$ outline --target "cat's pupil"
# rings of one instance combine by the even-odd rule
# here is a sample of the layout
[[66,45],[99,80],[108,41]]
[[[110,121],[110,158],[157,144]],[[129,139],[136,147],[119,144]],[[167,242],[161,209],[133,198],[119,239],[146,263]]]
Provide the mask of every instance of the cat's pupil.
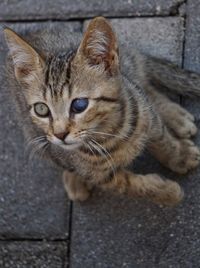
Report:
[[86,98],[79,98],[81,99],[76,99],[72,101],[71,108],[71,112],[76,113],[80,113],[82,112],[87,108],[88,104],[88,99]]

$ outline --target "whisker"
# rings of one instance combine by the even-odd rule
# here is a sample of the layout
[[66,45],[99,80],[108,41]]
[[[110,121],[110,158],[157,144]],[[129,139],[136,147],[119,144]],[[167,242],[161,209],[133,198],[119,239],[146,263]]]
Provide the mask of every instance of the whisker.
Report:
[[86,133],[82,133],[78,135],[78,136],[86,147],[90,148],[89,149],[95,157],[96,157],[96,156],[90,144],[86,141],[85,142],[83,138],[85,134]]
[[38,136],[40,137],[36,137],[32,139],[28,139],[25,144],[28,146],[30,146],[32,144],[36,143],[40,141],[46,140],[46,137],[44,136]]
[[106,149],[100,144],[95,140],[93,139],[91,140],[95,143],[97,143],[95,144],[101,147],[103,151],[105,151],[112,161],[113,161],[113,159],[109,152],[106,150],[108,149]]
[[129,137],[122,135],[120,135],[112,134],[103,132],[95,131],[90,131],[90,133],[98,134],[108,136],[119,138],[125,139]]
[[88,143],[85,143],[85,144],[89,149],[92,153],[94,157],[95,156],[96,158],[96,156],[92,148],[94,147],[90,147],[92,146]]
[[27,141],[27,146],[25,150],[27,151],[31,151],[29,153],[29,160],[30,160],[37,154],[40,158],[43,157],[46,150],[49,144],[49,142],[47,141],[45,136],[39,136]]
[[93,146],[102,156],[106,158],[107,161],[113,172],[114,178],[115,176],[114,161],[111,155],[110,154],[103,146],[93,139],[92,138],[90,145],[94,145]]
[[102,157],[107,159],[107,158],[104,152],[102,152],[102,150],[95,144],[91,141],[89,141],[89,143],[98,153],[99,151],[99,153]]

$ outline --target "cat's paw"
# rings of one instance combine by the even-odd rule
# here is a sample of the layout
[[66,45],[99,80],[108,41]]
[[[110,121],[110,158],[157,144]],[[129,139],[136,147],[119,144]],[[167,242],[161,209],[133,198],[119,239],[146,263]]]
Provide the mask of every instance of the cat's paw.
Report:
[[187,139],[182,139],[184,140],[180,140],[178,147],[175,149],[174,154],[171,155],[169,162],[169,167],[171,170],[180,174],[184,174],[191,170],[192,169],[196,168],[199,165],[200,161],[200,151],[199,149],[191,140]]
[[85,188],[80,189],[75,191],[68,191],[68,196],[71,201],[78,201],[82,202],[87,200],[89,198],[90,194],[90,192]]
[[169,180],[165,180],[161,187],[160,188],[157,196],[155,195],[153,200],[155,203],[167,206],[173,206],[179,204],[182,200],[184,196],[184,193],[182,189],[178,183],[174,181]]
[[184,139],[188,139],[195,135],[197,132],[197,128],[194,122],[194,116],[191,114],[186,110],[178,105],[173,103],[174,104],[171,103],[169,108],[168,111],[167,126],[179,137]]
[[70,200],[75,201],[84,201],[88,199],[90,195],[90,192],[86,185],[81,181],[73,175],[74,174],[67,171],[66,170],[63,174],[63,178],[64,186]]

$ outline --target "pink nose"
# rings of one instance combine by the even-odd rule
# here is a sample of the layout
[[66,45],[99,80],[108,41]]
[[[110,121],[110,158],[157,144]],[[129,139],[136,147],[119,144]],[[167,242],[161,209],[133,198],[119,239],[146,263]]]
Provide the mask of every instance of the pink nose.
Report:
[[63,133],[54,134],[58,139],[63,140],[64,140],[69,133],[70,132],[61,132]]

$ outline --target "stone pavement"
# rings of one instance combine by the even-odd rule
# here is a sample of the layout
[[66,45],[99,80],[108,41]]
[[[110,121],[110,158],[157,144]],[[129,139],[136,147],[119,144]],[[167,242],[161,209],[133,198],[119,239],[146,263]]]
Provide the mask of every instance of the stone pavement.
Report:
[[[9,99],[7,87],[2,75],[4,71],[5,43],[0,32],[0,120],[1,124],[0,139],[0,268],[67,268],[103,268],[168,267],[177,268],[200,267],[200,168],[194,172],[184,177],[178,177],[162,167],[145,153],[134,165],[136,170],[144,173],[156,171],[180,182],[186,193],[184,201],[177,208],[165,208],[124,197],[116,197],[97,191],[93,193],[92,198],[84,203],[73,204],[69,202],[62,186],[60,170],[56,170],[40,160],[28,161],[24,149],[23,138],[20,128],[16,122],[14,109]],[[0,5],[0,23],[9,25],[16,30],[29,27],[36,23],[41,27],[45,27],[46,23],[57,23],[71,31],[82,31],[90,18],[97,15],[104,15],[109,17],[124,48],[127,49],[134,45],[146,53],[168,59],[186,68],[200,72],[200,0],[142,0],[94,1],[68,0],[49,1],[29,0],[1,0]],[[200,127],[200,115],[198,102],[184,99],[180,99],[183,105],[195,114],[197,123]],[[200,134],[195,139],[200,146]]]

